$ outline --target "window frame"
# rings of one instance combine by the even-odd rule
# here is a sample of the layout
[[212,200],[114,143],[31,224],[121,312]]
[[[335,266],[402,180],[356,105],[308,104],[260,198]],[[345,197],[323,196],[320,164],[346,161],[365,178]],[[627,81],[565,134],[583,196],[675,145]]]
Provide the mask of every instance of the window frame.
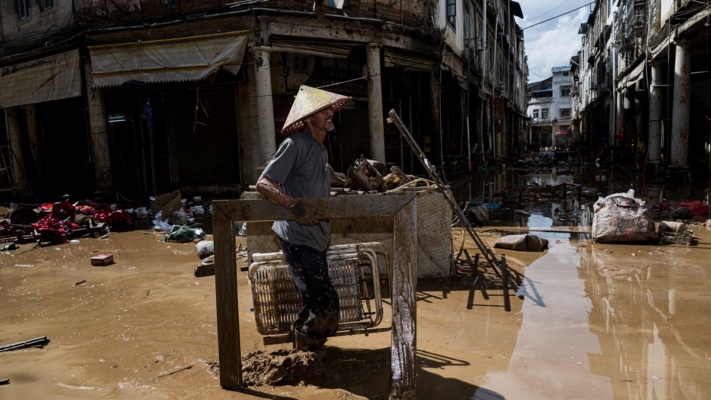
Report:
[[541,108],[541,119],[549,119],[550,117],[550,109],[548,108]]
[[[572,88],[571,85],[561,85],[560,88],[561,97],[570,97],[570,93]],[[567,89],[567,93],[566,95],[566,91]]]
[[[445,15],[447,23],[456,31],[456,4],[457,0],[445,0]],[[450,10],[452,12],[450,15]]]
[[17,20],[20,21],[24,20],[30,17],[31,12],[30,9],[30,0],[16,0],[14,1],[16,16],[17,14]]
[[463,8],[463,20],[464,18],[463,25],[464,30],[463,32],[465,43],[465,45],[469,44],[470,45],[473,33],[473,22],[471,17],[471,13],[470,6],[466,3],[464,3]]
[[50,10],[54,8],[54,0],[38,0],[38,4],[39,6],[40,12],[44,12]]
[[539,109],[534,109],[532,112],[532,118],[539,118]]
[[571,108],[561,108],[560,111],[560,117],[564,118],[568,118],[571,117]]

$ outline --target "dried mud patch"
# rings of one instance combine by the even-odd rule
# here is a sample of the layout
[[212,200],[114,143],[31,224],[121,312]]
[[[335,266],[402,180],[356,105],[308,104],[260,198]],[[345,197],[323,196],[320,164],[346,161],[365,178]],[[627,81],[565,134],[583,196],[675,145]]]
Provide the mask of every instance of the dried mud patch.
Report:
[[294,350],[280,350],[269,353],[262,351],[251,353],[242,358],[242,367],[244,384],[251,387],[290,385],[302,383],[326,387],[342,387],[360,383],[369,379],[376,375],[389,376],[390,349],[372,350],[345,350],[326,346],[323,350],[316,352],[306,352]]

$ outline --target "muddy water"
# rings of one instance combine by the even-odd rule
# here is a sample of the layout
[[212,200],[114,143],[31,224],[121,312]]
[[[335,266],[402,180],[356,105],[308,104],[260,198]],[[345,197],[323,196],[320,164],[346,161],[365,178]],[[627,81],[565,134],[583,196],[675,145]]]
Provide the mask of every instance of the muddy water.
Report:
[[[585,234],[538,232],[551,241],[551,249],[539,254],[504,251],[511,265],[525,274],[526,299],[512,299],[512,313],[504,312],[501,294],[493,289],[488,302],[475,292],[471,307],[468,280],[418,282],[418,398],[489,399],[653,398],[657,399],[710,398],[711,340],[708,334],[711,313],[706,284],[711,273],[711,230],[695,226],[698,246],[637,246],[588,244]],[[10,378],[10,385],[0,387],[0,399],[107,398],[133,399],[174,398],[386,399],[388,394],[390,333],[332,338],[325,358],[320,359],[322,372],[283,386],[253,386],[241,393],[221,390],[218,380],[214,277],[194,278],[193,269],[198,263],[193,244],[161,243],[159,233],[112,233],[108,240],[82,238],[79,243],[32,250],[28,244],[11,253],[0,253],[0,345],[47,335],[51,341],[47,347],[0,353],[0,379]],[[239,273],[239,309],[243,354],[288,349],[288,345],[264,347],[255,327],[249,286],[244,273]],[[92,268],[88,257],[103,252],[114,253],[115,265]],[[493,243],[500,233],[481,234],[486,242]],[[535,223],[542,226],[553,221],[541,219]],[[383,327],[390,324],[388,307]],[[465,241],[467,247],[476,252],[473,242]],[[34,267],[15,267],[23,263]]]
[[[613,398],[617,399],[640,398],[658,399],[711,398],[711,385],[707,379],[711,366],[711,338],[707,335],[711,316],[711,308],[705,283],[711,273],[711,265],[708,260],[711,250],[709,229],[696,226],[695,234],[702,239],[697,247],[612,245],[589,244],[584,234],[538,233],[551,241],[551,248],[535,261],[517,260],[525,265],[526,298],[521,309],[522,323],[513,349],[511,362],[505,371],[490,371],[476,378],[475,383],[481,387],[477,392],[477,398],[493,398],[489,390],[508,399],[538,398],[583,399]],[[512,254],[510,259],[516,259],[516,252],[503,252]]]

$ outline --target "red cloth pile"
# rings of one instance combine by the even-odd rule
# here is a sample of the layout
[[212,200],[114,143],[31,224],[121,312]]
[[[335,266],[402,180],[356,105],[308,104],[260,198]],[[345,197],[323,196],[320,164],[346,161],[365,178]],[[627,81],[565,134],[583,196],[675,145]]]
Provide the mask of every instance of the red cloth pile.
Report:
[[111,205],[105,204],[100,204],[93,202],[90,200],[86,200],[87,206],[80,206],[85,208],[81,211],[77,207],[77,211],[85,213],[92,212],[96,222],[103,222],[112,227],[112,230],[117,230],[130,229],[133,223],[130,214],[123,210],[114,210]]
[[50,214],[43,217],[36,223],[31,224],[36,233],[36,238],[44,240],[48,240],[54,243],[59,244],[67,243],[69,241],[68,236],[70,234],[76,229],[81,227],[72,221],[68,220],[64,222]]
[[684,207],[689,209],[695,217],[696,216],[707,215],[709,210],[709,206],[697,200],[685,200],[677,205],[677,207]]
[[16,227],[11,226],[9,221],[7,220],[0,220],[0,236],[7,236],[15,234],[16,229],[14,228]]

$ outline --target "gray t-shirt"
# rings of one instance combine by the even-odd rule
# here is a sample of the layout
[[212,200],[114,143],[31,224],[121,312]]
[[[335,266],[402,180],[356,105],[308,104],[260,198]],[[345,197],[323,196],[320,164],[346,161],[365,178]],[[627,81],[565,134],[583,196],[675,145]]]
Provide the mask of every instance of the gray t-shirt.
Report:
[[[317,142],[307,130],[303,130],[290,135],[282,144],[262,174],[280,184],[285,193],[295,198],[311,198],[328,197],[330,190],[330,175],[328,169],[328,154],[326,148]],[[275,221],[272,228],[275,233],[286,242],[297,245],[306,245],[321,251],[326,250],[329,241],[330,223],[322,220],[319,224],[312,226],[305,226],[293,221]]]

